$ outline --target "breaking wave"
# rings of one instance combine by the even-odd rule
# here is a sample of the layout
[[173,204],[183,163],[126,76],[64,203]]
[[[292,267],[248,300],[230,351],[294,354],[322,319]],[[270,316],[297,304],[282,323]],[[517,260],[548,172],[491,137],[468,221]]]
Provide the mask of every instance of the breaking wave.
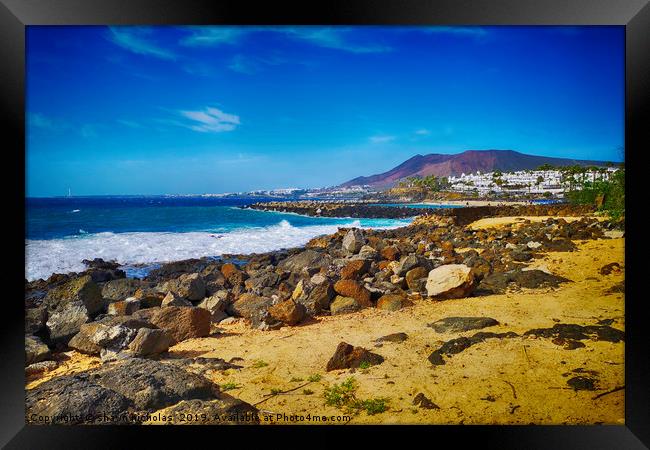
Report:
[[377,219],[360,219],[344,223],[295,227],[285,220],[269,227],[241,228],[225,233],[216,233],[203,231],[189,232],[130,232],[120,233],[106,232],[80,235],[58,239],[26,240],[26,278],[31,281],[40,278],[46,278],[55,273],[79,272],[87,269],[81,261],[85,259],[102,258],[106,260],[114,260],[124,265],[150,264],[194,258],[232,254],[260,253],[304,245],[312,238],[320,235],[334,233],[340,227],[383,228],[396,228],[408,224],[411,220]]

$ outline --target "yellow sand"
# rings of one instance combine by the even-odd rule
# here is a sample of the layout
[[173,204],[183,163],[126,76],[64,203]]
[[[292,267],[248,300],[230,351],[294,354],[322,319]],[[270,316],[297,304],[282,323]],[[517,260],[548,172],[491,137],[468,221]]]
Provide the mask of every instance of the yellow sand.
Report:
[[31,389],[36,387],[40,384],[53,378],[64,375],[72,375],[76,373],[83,372],[100,366],[101,362],[100,358],[86,355],[73,350],[72,351],[56,354],[54,358],[59,364],[56,369],[26,377],[26,388]]
[[[497,227],[513,223],[519,223],[528,220],[532,222],[541,222],[551,218],[558,218],[553,216],[518,216],[516,217],[491,217],[478,220],[468,225],[469,228],[473,230],[485,229],[493,227]],[[582,217],[561,217],[568,222],[571,222],[583,218]],[[605,220],[605,217],[595,217],[599,220]]]
[[[488,316],[498,320],[500,325],[483,330],[498,332],[513,331],[520,334],[532,328],[550,327],[557,323],[593,324],[602,319],[615,319],[613,327],[624,330],[624,300],[622,294],[604,294],[605,290],[624,279],[623,273],[600,276],[597,269],[610,262],[623,264],[624,241],[619,239],[578,242],[579,252],[549,253],[532,264],[573,280],[557,289],[530,290],[509,294],[440,301],[421,300],[411,307],[395,312],[368,309],[349,315],[320,318],[300,326],[271,331],[251,330],[243,322],[217,327],[221,334],[181,342],[169,350],[174,357],[243,358],[242,369],[206,373],[217,384],[234,383],[237,387],[226,392],[253,404],[275,421],[277,414],[302,415],[305,421],[279,420],[279,423],[333,423],[306,421],[306,415],[342,416],[342,411],[324,404],[323,394],[325,387],[353,376],[359,383],[358,398],[387,397],[390,409],[386,412],[370,416],[363,412],[354,416],[349,423],[492,424],[624,424],[624,390],[593,399],[596,395],[624,385],[624,343],[584,341],[586,348],[566,350],[547,339],[520,338],[494,339],[473,346],[449,358],[444,366],[432,366],[426,358],[444,341],[477,332],[440,334],[425,325],[442,318],[452,316]],[[325,372],[326,364],[340,341],[362,346],[385,357],[385,362],[366,370]],[[578,373],[566,374],[578,368],[595,371],[598,391],[572,391],[565,383]],[[98,364],[98,358],[75,355],[66,368],[45,374],[47,378]],[[381,336],[404,331],[409,337],[404,343],[387,343],[375,349],[373,340]],[[411,403],[420,391],[439,406],[437,410],[420,409]],[[306,385],[286,394],[270,395],[272,389],[286,390]],[[321,375],[321,381],[308,383],[307,378],[315,374]]]
[[[613,260],[623,264],[624,239],[581,242],[579,253],[552,253],[534,263],[575,281],[556,290],[544,290],[435,302],[425,300],[398,312],[387,312],[371,309],[345,316],[320,318],[317,323],[267,332],[250,330],[241,323],[222,327],[223,336],[184,341],[172,349],[172,353],[229,359],[235,357],[244,358],[243,369],[209,374],[217,384],[234,383],[240,387],[227,392],[253,404],[265,400],[272,389],[287,390],[305,384],[311,374],[321,374],[322,380],[289,393],[273,396],[257,406],[271,414],[341,415],[336,408],[324,406],[322,395],[325,386],[354,376],[359,383],[358,398],[389,397],[391,409],[383,414],[355,416],[350,423],[450,423],[547,424],[624,423],[623,390],[593,400],[597,394],[624,384],[624,343],[586,342],[586,348],[565,350],[546,339],[518,338],[486,341],[448,359],[445,366],[431,366],[426,357],[444,341],[476,332],[446,335],[436,333],[426,324],[447,316],[490,316],[502,324],[488,329],[495,332],[513,331],[519,334],[532,328],[553,326],[556,319],[563,323],[592,324],[601,319],[615,318],[614,327],[624,330],[624,303],[622,294],[606,295],[602,292],[623,279],[622,273],[602,277],[596,271]],[[348,371],[324,372],[325,365],[341,340],[373,350],[387,358],[383,364],[352,374]],[[577,367],[597,371],[599,392],[567,390],[566,380],[580,374],[564,375]],[[406,332],[410,338],[403,343],[385,343],[382,348],[373,349],[373,339],[394,332]],[[423,410],[412,406],[412,399],[420,391],[439,406],[441,410]],[[257,360],[269,365],[255,368]],[[304,395],[303,389],[310,389],[314,394]]]

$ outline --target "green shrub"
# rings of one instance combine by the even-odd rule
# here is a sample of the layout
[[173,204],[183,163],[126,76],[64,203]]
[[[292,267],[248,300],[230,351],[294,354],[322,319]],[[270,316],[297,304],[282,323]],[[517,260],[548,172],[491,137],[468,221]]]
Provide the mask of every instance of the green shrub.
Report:
[[358,385],[355,378],[351,377],[340,384],[335,384],[331,387],[327,387],[324,392],[325,403],[329,406],[334,406],[342,410],[347,413],[352,413],[357,414],[362,411],[366,411],[367,415],[372,415],[385,412],[388,408],[389,399],[382,397],[362,400],[356,398],[356,392]]
[[612,219],[617,220],[625,216],[625,173],[624,169],[619,169],[610,176],[609,180],[586,181],[575,184],[581,189],[573,189],[566,193],[567,198],[571,204],[595,204],[599,197],[603,196],[604,201],[598,210],[604,212],[609,215]]

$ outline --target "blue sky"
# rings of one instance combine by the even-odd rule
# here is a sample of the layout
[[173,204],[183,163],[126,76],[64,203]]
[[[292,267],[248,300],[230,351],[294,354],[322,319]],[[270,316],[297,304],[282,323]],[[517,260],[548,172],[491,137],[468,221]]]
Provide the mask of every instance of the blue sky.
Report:
[[511,149],[538,155],[621,161],[624,142],[624,27],[81,27],[29,26],[27,30],[27,196],[73,195],[233,192],[267,188],[331,186],[355,177],[382,172],[419,153],[455,153],[470,149]]

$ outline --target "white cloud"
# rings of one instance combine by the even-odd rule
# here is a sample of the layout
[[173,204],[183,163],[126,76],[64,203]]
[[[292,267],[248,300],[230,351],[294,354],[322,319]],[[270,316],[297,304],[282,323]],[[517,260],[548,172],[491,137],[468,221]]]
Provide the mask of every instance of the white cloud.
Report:
[[27,113],[27,123],[28,127],[38,128],[52,130],[57,130],[61,127],[55,123],[52,119],[42,114],[38,113]]
[[431,131],[427,129],[419,129],[415,131],[416,136],[417,135],[419,135],[423,136],[431,134]]
[[180,111],[180,114],[191,121],[191,123],[183,125],[195,131],[214,133],[232,131],[240,124],[240,118],[236,115],[226,113],[214,107],[207,107],[202,110],[196,111]]
[[190,35],[182,39],[180,43],[186,46],[216,46],[224,44],[234,44],[238,42],[251,30],[245,27],[239,28],[235,27],[217,26],[212,26],[208,27],[202,26],[198,26],[194,27],[187,27],[187,29],[191,31]]
[[378,53],[392,51],[389,46],[368,42],[356,42],[351,36],[351,27],[294,26],[249,26],[235,27],[215,26],[207,27],[199,26],[197,27],[187,27],[191,34],[180,40],[181,45],[196,47],[201,46],[216,46],[237,44],[250,34],[263,32],[280,34],[295,40],[307,42],[320,47],[335,49],[355,53]]
[[176,55],[172,52],[157,45],[146,37],[152,34],[152,30],[140,27],[109,27],[108,39],[117,45],[127,50],[137,54],[152,56],[161,59],[172,60],[176,59]]
[[445,34],[456,35],[480,38],[488,35],[490,33],[486,29],[480,26],[434,26],[430,27],[426,27],[419,29],[428,34]]
[[371,142],[376,144],[379,143],[386,143],[394,141],[396,138],[395,136],[383,135],[375,135],[377,136],[372,136],[369,138]]
[[236,72],[247,74],[253,74],[259,70],[259,65],[255,61],[250,58],[246,57],[242,55],[236,55],[228,66],[228,68]]
[[143,128],[143,126],[139,123],[134,121],[121,119],[118,119],[117,122],[120,123],[120,124],[130,128]]
[[390,47],[383,45],[372,43],[356,43],[351,40],[349,34],[349,29],[345,28],[327,28],[319,27],[304,26],[300,27],[278,28],[278,30],[290,37],[308,42],[321,47],[341,50],[353,53],[380,53],[392,51]]

